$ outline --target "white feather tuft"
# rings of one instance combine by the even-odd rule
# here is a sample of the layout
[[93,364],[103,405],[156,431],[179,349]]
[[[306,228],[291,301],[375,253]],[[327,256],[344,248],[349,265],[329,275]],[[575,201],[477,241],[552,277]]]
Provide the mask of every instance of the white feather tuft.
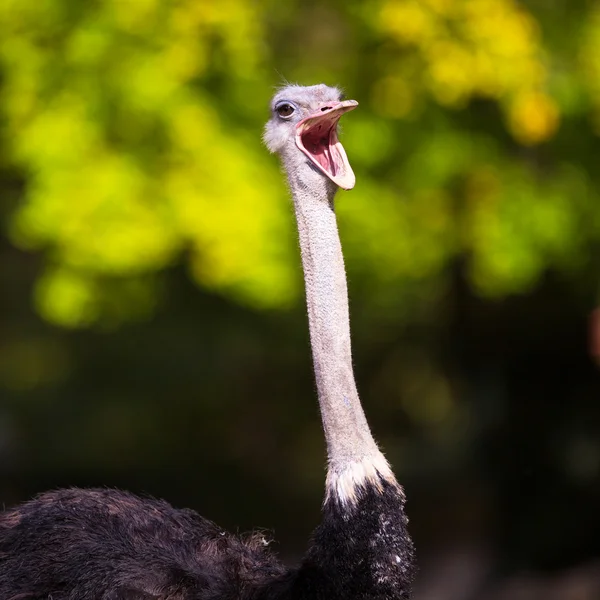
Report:
[[383,491],[383,481],[386,481],[401,490],[388,463],[383,455],[379,454],[378,456],[369,456],[357,461],[351,462],[339,470],[330,467],[327,474],[325,503],[334,498],[344,506],[351,506],[355,505],[360,495],[360,491],[369,486],[375,488],[379,493]]

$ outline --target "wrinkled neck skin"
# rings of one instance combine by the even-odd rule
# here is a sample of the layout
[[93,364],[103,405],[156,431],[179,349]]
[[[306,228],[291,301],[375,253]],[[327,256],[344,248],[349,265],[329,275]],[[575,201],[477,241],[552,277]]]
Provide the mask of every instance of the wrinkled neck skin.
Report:
[[299,600],[409,600],[413,574],[413,547],[407,529],[403,492],[371,435],[357,392],[352,367],[347,286],[343,259],[334,209],[335,185],[309,165],[284,155],[297,220],[305,280],[310,335],[320,408],[327,445],[328,465],[325,500],[321,522],[313,534],[312,543],[299,568],[280,581],[281,588],[273,585],[261,600],[290,599]]
[[[360,402],[353,374],[352,365],[347,286],[344,264],[334,208],[334,196],[338,187],[313,167],[309,162],[302,159],[287,174],[293,198],[298,228],[305,282],[310,335],[319,403],[327,446],[328,466],[326,501],[334,498],[344,505],[354,505],[362,488],[370,484],[380,488],[383,480],[396,484],[393,475],[385,459],[373,439]],[[292,159],[284,156],[284,165]]]

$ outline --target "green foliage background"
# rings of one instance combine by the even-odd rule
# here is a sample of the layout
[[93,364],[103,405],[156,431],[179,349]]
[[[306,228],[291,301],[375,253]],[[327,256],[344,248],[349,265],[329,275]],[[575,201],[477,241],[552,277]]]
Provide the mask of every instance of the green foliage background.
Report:
[[[358,381],[374,428],[413,498],[411,517],[423,557],[447,540],[489,540],[508,568],[555,567],[600,554],[597,505],[600,500],[600,386],[587,348],[588,314],[597,299],[600,258],[600,2],[596,0],[337,0],[329,2],[229,0],[0,0],[0,495],[9,503],[46,487],[72,484],[121,485],[196,506],[229,526],[260,524],[279,527],[296,552],[316,519],[322,484],[322,442],[313,397],[296,234],[284,178],[259,139],[274,87],[284,82],[339,84],[361,107],[342,120],[344,145],[358,179],[354,191],[338,194],[337,209],[349,276]],[[447,514],[440,513],[437,497],[448,503]]]
[[[600,128],[600,8],[592,1],[577,9],[508,0],[401,0],[304,4],[228,0],[224,2],[126,0],[80,3],[69,0],[5,0],[0,7],[3,165],[22,176],[26,187],[6,225],[12,239],[20,248],[44,251],[46,266],[35,291],[36,306],[48,320],[72,327],[149,315],[156,304],[160,271],[183,260],[199,285],[256,309],[287,308],[301,296],[285,189],[276,164],[258,142],[273,84],[289,81],[340,83],[362,106],[345,125],[345,143],[360,181],[354,194],[339,201],[349,263],[380,302],[395,302],[410,282],[436,279],[454,257],[468,254],[471,283],[480,294],[496,297],[529,290],[549,266],[573,273],[585,265],[591,244],[600,237],[600,217],[594,160],[588,152]],[[115,282],[107,299],[103,283],[108,277]]]

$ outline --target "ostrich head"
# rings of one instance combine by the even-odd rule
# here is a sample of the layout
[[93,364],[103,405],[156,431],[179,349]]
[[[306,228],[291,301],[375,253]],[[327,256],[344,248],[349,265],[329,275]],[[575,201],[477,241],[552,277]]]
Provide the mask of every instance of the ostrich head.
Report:
[[315,172],[325,176],[336,185],[346,190],[354,188],[355,177],[347,158],[345,151],[338,138],[337,131],[338,121],[344,113],[354,109],[359,104],[353,100],[341,100],[341,93],[339,89],[320,84],[308,87],[292,85],[280,89],[273,99],[271,105],[271,118],[266,125],[263,138],[266,145],[270,151],[281,155],[288,173],[302,174],[306,177],[314,176]]

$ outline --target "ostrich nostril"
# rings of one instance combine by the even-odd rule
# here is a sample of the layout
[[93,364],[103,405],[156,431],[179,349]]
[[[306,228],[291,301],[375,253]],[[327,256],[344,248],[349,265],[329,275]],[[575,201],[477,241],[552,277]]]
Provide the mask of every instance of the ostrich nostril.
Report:
[[329,106],[325,106],[327,107],[322,107],[321,110],[323,112],[331,109],[331,107]]

